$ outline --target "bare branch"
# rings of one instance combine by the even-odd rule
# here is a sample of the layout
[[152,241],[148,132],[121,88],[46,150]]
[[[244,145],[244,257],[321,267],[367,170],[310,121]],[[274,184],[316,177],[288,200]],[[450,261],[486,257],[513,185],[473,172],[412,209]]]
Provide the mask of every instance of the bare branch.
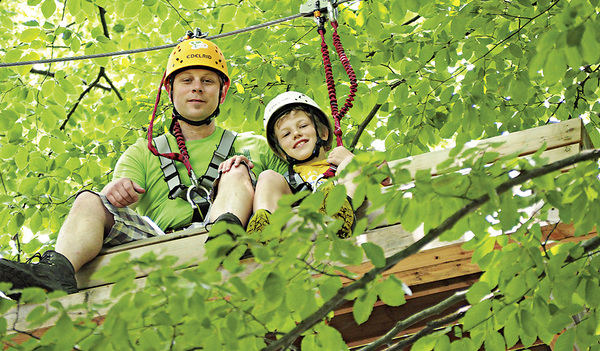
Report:
[[402,321],[397,322],[396,325],[381,338],[374,342],[358,350],[361,351],[371,351],[378,350],[380,346],[388,344],[393,340],[399,332],[404,330],[412,325],[429,317],[440,313],[458,303],[466,300],[467,289],[462,291],[458,291],[449,297],[435,305],[419,312]]
[[[377,103],[370,112],[369,114],[363,121],[358,128],[357,132],[350,146],[351,150],[355,148],[362,134],[368,125],[376,115],[382,105]],[[406,82],[403,78],[391,84],[390,87],[391,90]]]
[[64,130],[66,127],[66,125],[80,103],[85,96],[86,95],[91,91],[92,87],[96,85],[104,73],[104,67],[101,67],[99,73],[97,77],[92,84],[85,89],[79,97],[75,104],[73,105],[66,118],[62,125],[61,124],[60,130]]
[[[30,73],[46,76],[51,77],[55,77],[55,73],[53,72],[40,70],[33,68],[30,71]],[[100,84],[95,84],[97,85],[92,86],[106,91],[111,91],[111,88],[109,87],[104,86]],[[85,80],[81,80],[83,84],[88,85],[88,84]]]

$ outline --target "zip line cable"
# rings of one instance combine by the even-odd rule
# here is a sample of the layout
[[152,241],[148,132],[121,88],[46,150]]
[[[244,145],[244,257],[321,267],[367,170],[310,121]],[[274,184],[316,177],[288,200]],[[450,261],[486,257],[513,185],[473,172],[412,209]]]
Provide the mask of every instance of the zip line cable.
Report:
[[[0,68],[7,67],[12,67],[39,64],[74,61],[79,60],[99,58],[124,55],[160,50],[175,47],[178,43],[172,43],[153,47],[128,50],[116,52],[78,56],[61,58],[26,61],[7,63],[0,63]],[[206,37],[207,40],[212,40],[234,35],[270,26],[302,17],[311,16],[313,15],[313,11],[309,11],[271,21],[224,33]],[[335,4],[338,5],[357,0],[340,0]]]

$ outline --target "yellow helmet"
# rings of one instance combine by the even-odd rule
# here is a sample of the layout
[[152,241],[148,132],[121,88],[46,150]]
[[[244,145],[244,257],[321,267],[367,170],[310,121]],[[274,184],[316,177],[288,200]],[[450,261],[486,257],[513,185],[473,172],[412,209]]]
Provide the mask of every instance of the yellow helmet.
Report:
[[222,52],[217,45],[205,39],[193,38],[184,40],[177,45],[172,52],[169,57],[165,74],[165,82],[168,82],[173,74],[182,69],[198,66],[204,67],[221,73],[223,77],[224,83],[222,101],[224,99],[231,83],[229,78],[227,66],[225,58]]

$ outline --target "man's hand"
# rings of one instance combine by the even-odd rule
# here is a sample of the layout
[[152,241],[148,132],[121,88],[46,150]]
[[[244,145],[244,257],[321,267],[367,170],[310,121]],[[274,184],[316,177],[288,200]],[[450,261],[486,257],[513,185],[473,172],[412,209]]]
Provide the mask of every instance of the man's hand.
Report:
[[119,208],[128,206],[137,202],[139,198],[138,194],[144,193],[146,191],[130,179],[126,178],[120,178],[109,183],[105,186],[101,193],[105,195],[111,204]]
[[348,163],[353,156],[355,155],[343,146],[338,146],[331,150],[328,155],[327,160],[328,163],[333,165],[338,166],[345,160],[348,159]]
[[251,170],[254,166],[253,163],[246,157],[241,155],[237,155],[230,158],[226,160],[220,164],[218,170],[224,173],[228,172],[233,167],[237,167],[242,163],[240,162],[245,162]]

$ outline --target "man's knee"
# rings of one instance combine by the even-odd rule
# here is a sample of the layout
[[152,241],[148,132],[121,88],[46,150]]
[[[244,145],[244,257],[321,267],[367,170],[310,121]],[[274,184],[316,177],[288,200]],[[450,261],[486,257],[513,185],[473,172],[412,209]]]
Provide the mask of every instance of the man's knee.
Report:
[[105,230],[110,230],[110,229],[114,223],[114,217],[112,213],[107,209],[102,200],[98,194],[90,191],[83,191],[77,195],[70,212],[78,215],[91,212],[97,215],[103,214],[104,220]]
[[102,201],[99,196],[95,193],[88,191],[84,191],[80,193],[79,193],[76,198],[73,204],[73,207],[84,206],[84,207],[95,206],[103,206]]

